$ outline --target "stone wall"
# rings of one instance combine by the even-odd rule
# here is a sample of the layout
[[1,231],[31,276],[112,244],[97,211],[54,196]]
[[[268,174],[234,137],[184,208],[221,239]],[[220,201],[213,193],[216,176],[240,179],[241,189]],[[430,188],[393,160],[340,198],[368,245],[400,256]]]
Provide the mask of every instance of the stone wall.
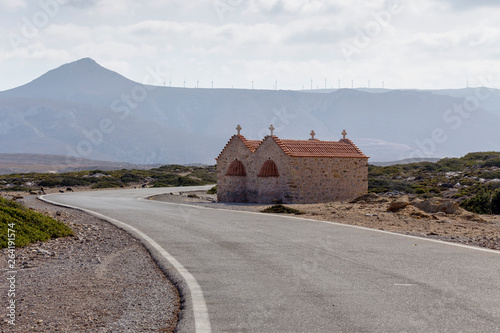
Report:
[[368,192],[368,159],[362,158],[304,158],[292,157],[290,162],[291,168],[291,179],[288,184],[288,193],[291,198],[286,202],[291,203],[314,203],[348,200]]
[[[286,192],[286,185],[290,178],[289,157],[283,151],[274,141],[271,137],[267,137],[263,142],[259,148],[252,156],[253,163],[251,167],[252,171],[249,175],[248,189],[251,194],[248,198],[249,202],[262,203],[268,203],[285,202],[284,196]],[[265,162],[270,159],[276,163],[280,177],[257,177],[260,171]]]
[[[218,201],[225,202],[247,202],[247,183],[249,172],[249,166],[250,158],[252,154],[244,144],[238,137],[234,136],[230,141],[217,161],[217,173]],[[237,159],[242,161],[247,173],[247,177],[231,176],[225,176],[226,173],[231,163]]]

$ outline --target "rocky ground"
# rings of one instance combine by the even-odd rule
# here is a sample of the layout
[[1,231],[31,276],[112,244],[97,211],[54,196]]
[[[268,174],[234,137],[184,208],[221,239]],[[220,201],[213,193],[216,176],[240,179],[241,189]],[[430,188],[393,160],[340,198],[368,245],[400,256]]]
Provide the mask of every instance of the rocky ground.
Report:
[[[489,216],[473,214],[462,209],[454,201],[443,199],[420,199],[415,197],[389,193],[385,195],[370,194],[356,199],[350,202],[338,202],[318,204],[301,204],[285,205],[304,212],[300,217],[353,225],[452,242],[492,249],[500,250],[500,216]],[[199,192],[187,192],[180,195],[172,195],[168,194],[154,197],[151,199],[173,202],[189,203],[214,208],[250,211],[258,212],[271,205],[247,204],[236,204],[214,203],[215,196]]]
[[[0,332],[174,332],[180,307],[180,299],[176,288],[158,268],[142,245],[127,233],[106,222],[78,211],[48,205],[37,200],[35,196],[26,196],[18,201],[64,222],[73,229],[75,236],[32,245],[28,247],[16,249],[16,323],[15,328],[7,323],[7,281],[3,277],[1,283]],[[0,265],[6,278],[7,252],[4,248],[2,257],[5,264]]]

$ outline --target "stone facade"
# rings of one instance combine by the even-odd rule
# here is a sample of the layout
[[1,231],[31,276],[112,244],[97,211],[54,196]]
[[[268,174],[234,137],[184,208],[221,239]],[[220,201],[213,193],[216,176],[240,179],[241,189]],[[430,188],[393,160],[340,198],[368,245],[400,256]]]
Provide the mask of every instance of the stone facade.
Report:
[[[222,202],[279,203],[314,203],[346,200],[367,193],[368,187],[368,158],[351,141],[344,138],[337,142],[328,142],[314,139],[302,141],[290,140],[282,140],[272,134],[261,141],[246,140],[241,134],[232,137],[217,159],[217,172],[218,200]],[[238,170],[236,173],[228,170]]]

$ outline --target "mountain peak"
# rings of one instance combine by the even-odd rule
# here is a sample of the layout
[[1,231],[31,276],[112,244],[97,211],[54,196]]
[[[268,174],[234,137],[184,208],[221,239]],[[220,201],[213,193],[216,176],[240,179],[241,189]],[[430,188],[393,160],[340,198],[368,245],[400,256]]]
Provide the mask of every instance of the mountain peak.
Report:
[[29,92],[30,97],[55,97],[55,95],[70,95],[117,89],[122,90],[128,88],[136,83],[111,70],[105,68],[100,65],[94,60],[90,58],[84,58],[65,64],[50,71],[29,83],[20,87],[8,91],[8,95],[17,96],[25,96],[25,92]]
[[87,57],[85,58],[83,58],[74,62],[74,63],[91,64],[97,64],[97,62],[91,58]]
[[[125,79],[124,77],[117,73],[107,69],[98,64],[96,61],[90,58],[82,58],[82,59],[69,63],[63,65],[55,69],[48,72],[34,81],[44,78],[57,77],[61,79],[81,79],[86,77],[90,78],[93,76],[99,76],[100,80],[105,76],[110,77],[121,78]],[[97,79],[98,77],[94,77]]]

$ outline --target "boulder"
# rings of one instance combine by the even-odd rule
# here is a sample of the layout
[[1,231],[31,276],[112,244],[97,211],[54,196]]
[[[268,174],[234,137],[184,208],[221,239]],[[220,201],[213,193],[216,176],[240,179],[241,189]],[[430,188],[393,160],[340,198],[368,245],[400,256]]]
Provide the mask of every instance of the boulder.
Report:
[[370,203],[387,202],[388,200],[384,198],[381,197],[375,193],[369,193],[360,196],[350,201],[349,203]]
[[441,213],[450,214],[461,214],[462,211],[459,205],[455,202],[451,200],[444,199],[438,198],[431,199],[427,199],[423,200],[419,199],[414,200],[411,204],[416,207],[425,212],[431,214]]
[[394,200],[388,204],[387,211],[392,212],[396,212],[404,208],[410,204],[408,197],[401,197],[399,198]]

